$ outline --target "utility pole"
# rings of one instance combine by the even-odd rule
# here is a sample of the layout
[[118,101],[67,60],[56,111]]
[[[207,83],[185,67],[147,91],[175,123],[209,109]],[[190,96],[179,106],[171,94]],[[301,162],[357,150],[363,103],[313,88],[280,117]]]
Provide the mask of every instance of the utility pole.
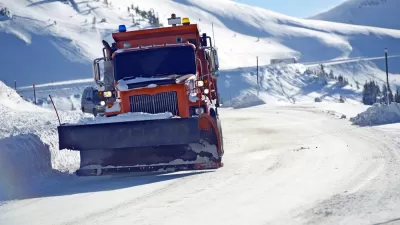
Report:
[[386,69],[387,85],[387,102],[388,106],[390,104],[390,100],[389,95],[391,92],[389,82],[388,75],[389,77],[388,66],[388,50],[389,49],[385,48],[385,55]]
[[35,84],[33,84],[34,98],[34,104],[36,105],[37,104],[36,97],[36,89]]
[[259,82],[259,70],[258,66],[259,68],[258,63],[258,56],[256,57],[257,61],[257,97],[259,97],[259,85],[260,87]]
[[16,80],[14,80],[14,89],[17,90],[17,87]]

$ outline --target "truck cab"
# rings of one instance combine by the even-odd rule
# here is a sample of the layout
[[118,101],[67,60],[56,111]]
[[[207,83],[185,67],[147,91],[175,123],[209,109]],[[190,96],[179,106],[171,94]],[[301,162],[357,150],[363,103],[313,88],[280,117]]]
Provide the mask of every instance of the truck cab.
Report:
[[[121,25],[118,32],[112,34],[114,41],[111,46],[103,40],[104,47],[103,51],[104,57],[94,60],[93,66],[95,79],[106,100],[106,117],[130,112],[142,112],[154,114],[168,112],[183,118],[197,116],[202,113],[206,113],[216,118],[218,113],[219,101],[217,91],[217,80],[219,66],[217,52],[213,46],[211,38],[205,34],[200,35],[197,24],[191,24],[188,18],[178,18],[173,14],[169,20],[170,27],[157,28],[144,30],[127,31],[125,26]],[[99,62],[104,64],[104,76],[100,75]]]

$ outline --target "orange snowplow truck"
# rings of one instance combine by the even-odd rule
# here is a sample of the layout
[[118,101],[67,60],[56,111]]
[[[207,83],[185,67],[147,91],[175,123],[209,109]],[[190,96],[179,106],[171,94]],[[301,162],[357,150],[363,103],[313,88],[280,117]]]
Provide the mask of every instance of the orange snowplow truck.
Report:
[[110,121],[90,124],[63,124],[58,127],[60,149],[80,150],[81,162],[80,174],[100,174],[106,171],[158,170],[163,168],[186,169],[195,169],[218,168],[222,166],[223,146],[222,130],[218,112],[219,103],[217,85],[219,66],[217,52],[212,43],[212,39],[204,33],[200,35],[197,24],[191,24],[188,18],[181,19],[173,14],[168,21],[170,26],[166,27],[142,30],[127,31],[125,25],[120,25],[118,32],[112,34],[114,43],[110,44],[103,40],[103,57],[94,60],[93,64],[94,78],[98,89],[105,99],[106,111],[104,121],[118,117],[127,119],[119,122]]

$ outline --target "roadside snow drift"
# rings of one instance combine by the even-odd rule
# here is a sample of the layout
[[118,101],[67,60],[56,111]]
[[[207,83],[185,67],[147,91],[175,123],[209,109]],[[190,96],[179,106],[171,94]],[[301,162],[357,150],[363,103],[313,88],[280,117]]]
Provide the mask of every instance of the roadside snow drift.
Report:
[[[56,126],[58,122],[54,111],[42,108],[25,101],[13,90],[0,82],[0,177],[0,200],[11,199],[23,195],[29,194],[46,176],[50,176],[56,172],[72,172],[79,164],[79,156],[76,152],[64,151],[58,151],[58,139]],[[78,114],[60,112],[60,116],[65,121],[75,121],[82,116]]]
[[38,136],[32,134],[23,134],[0,139],[0,169],[1,173],[0,180],[0,200],[6,200],[13,196],[29,194],[32,183],[33,185],[39,179],[45,177],[48,173],[52,171],[51,161],[51,157],[48,144],[47,146]]
[[240,108],[244,108],[261,105],[265,104],[265,102],[256,95],[251,93],[247,93],[245,94],[237,97],[223,104],[223,107],[230,107],[238,109]]
[[376,125],[380,125],[394,123],[400,123],[400,104],[398,103],[392,103],[389,105],[379,104],[377,103],[372,106],[365,111],[350,119],[354,124],[362,126]]

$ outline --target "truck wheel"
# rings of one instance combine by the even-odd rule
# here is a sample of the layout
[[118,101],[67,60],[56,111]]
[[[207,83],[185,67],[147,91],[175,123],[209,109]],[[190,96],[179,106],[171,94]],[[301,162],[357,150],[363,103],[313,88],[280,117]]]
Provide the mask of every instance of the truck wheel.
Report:
[[96,110],[97,109],[93,109],[93,113],[94,117],[97,117],[98,114]]

